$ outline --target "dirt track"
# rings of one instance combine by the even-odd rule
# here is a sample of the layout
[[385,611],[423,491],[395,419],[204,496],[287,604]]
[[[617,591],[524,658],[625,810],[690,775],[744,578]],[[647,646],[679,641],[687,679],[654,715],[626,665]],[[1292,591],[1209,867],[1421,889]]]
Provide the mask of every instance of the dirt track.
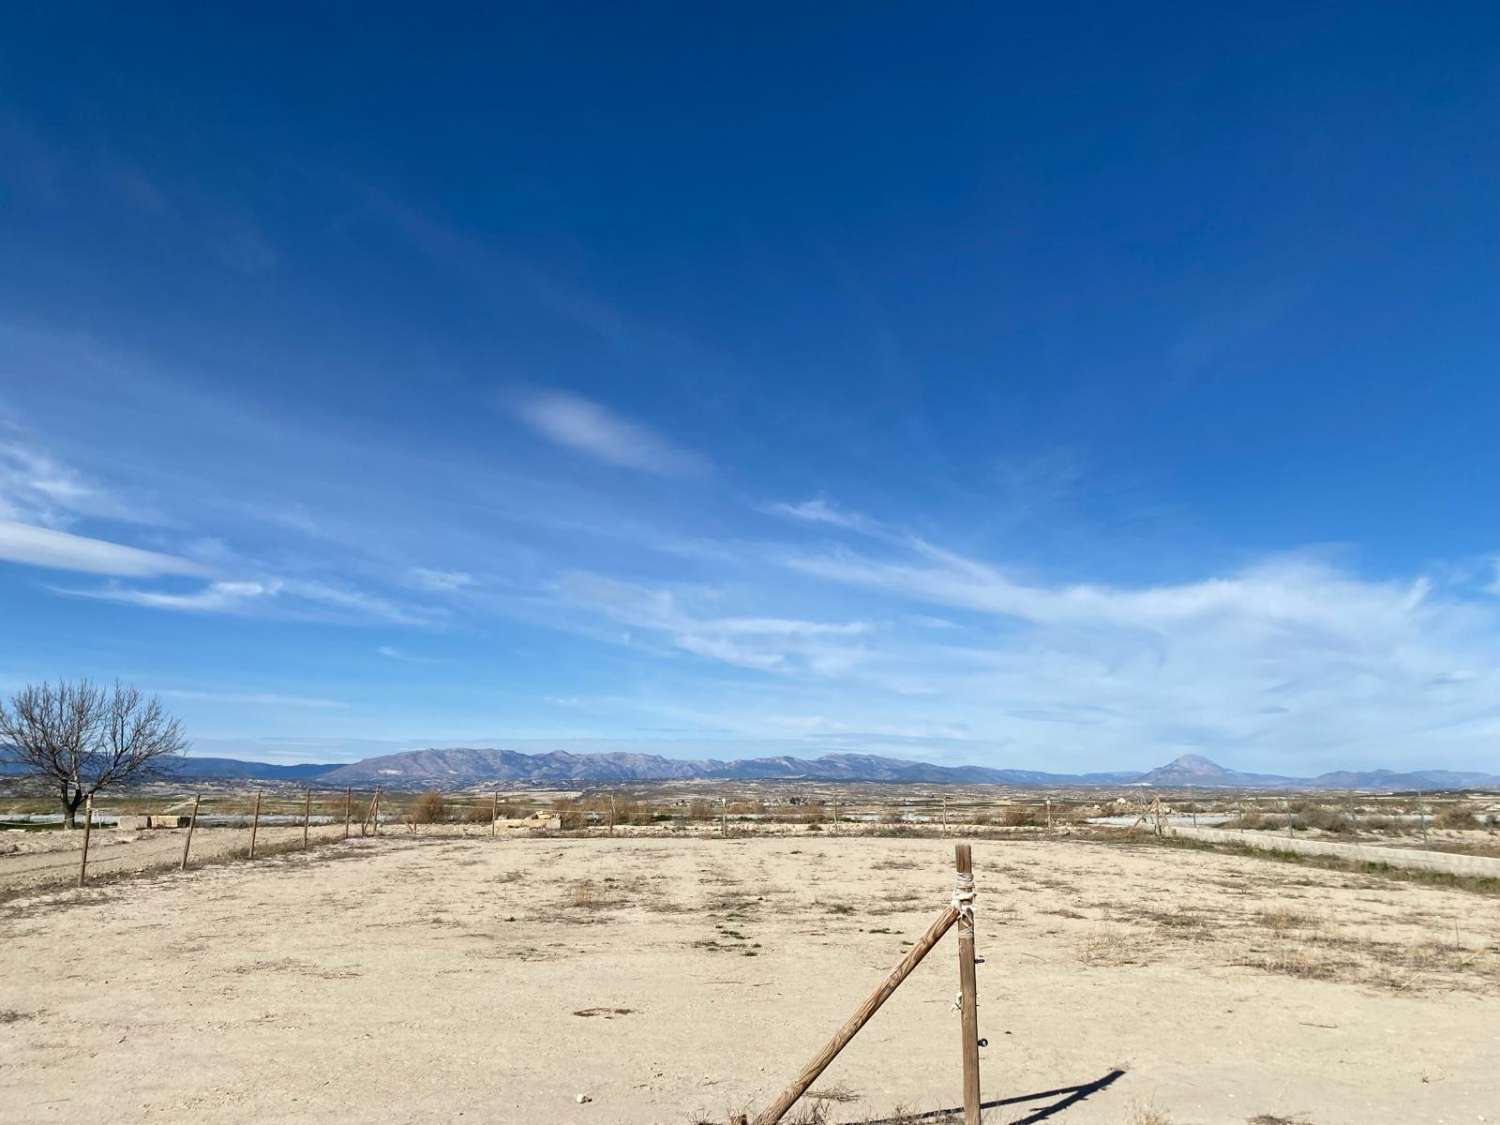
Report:
[[[391,836],[268,859],[12,900],[0,927],[0,1105],[17,1121],[314,1121],[719,1122],[772,1096],[902,954],[950,892],[951,844],[940,840],[446,840]],[[1492,1017],[1500,986],[1500,902],[1478,895],[1206,853],[1037,841],[977,844],[981,1004],[986,1099],[1013,1099],[986,1120],[1016,1122],[1072,1096],[1039,1092],[1094,1087],[1048,1120],[1066,1125],[1127,1122],[1145,1105],[1178,1123],[1237,1122],[1265,1113],[1330,1125],[1392,1121],[1477,1121],[1500,1105],[1500,1030]],[[959,1082],[954,947],[946,939],[815,1087],[833,1121],[952,1106]]]

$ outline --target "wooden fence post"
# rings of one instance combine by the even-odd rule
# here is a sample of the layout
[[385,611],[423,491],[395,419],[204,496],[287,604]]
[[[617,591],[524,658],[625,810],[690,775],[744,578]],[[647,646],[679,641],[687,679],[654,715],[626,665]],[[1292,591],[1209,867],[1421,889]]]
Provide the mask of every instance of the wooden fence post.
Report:
[[958,918],[958,952],[960,987],[964,1117],[965,1125],[980,1125],[981,1118],[980,1101],[979,1049],[975,968],[975,928],[972,903],[973,887],[971,845],[957,844],[955,854],[959,901],[963,902]]
[[616,818],[616,795],[612,792],[610,796],[609,836],[613,837],[615,828]]
[[949,825],[948,816],[948,799],[945,793],[942,799],[942,828],[946,831]]
[[185,842],[180,870],[185,871],[188,865],[191,844],[196,825],[201,799],[201,793],[195,796],[195,801]]
[[371,800],[362,816],[361,831],[362,837],[368,834],[367,828],[371,822],[372,817],[377,808],[378,790],[372,794]]
[[258,820],[261,802],[261,792],[257,791],[255,798],[254,808],[252,818],[252,824],[250,840],[248,858],[253,860],[255,853],[255,849],[256,837],[258,829]]
[[84,886],[86,879],[86,871],[92,821],[92,794],[86,798],[86,815],[79,876],[78,883],[80,887]]
[[374,809],[372,819],[373,834],[378,837],[379,831],[379,806],[380,790],[378,786],[374,790],[373,803]]
[[727,838],[727,798],[721,797],[721,838]]
[[352,788],[346,787],[345,829],[344,834],[345,841],[350,837],[351,825],[352,803]]
[[832,800],[832,808],[833,834],[838,834],[839,822],[838,800],[835,795]]
[[309,842],[310,806],[311,795],[310,786],[305,791],[303,834],[303,849],[307,850]]
[[492,796],[492,837],[497,836],[498,810],[498,791],[495,791]]
[[874,991],[771,1105],[755,1119],[755,1125],[776,1125],[834,1059],[932,949],[959,917],[959,910],[950,904]]

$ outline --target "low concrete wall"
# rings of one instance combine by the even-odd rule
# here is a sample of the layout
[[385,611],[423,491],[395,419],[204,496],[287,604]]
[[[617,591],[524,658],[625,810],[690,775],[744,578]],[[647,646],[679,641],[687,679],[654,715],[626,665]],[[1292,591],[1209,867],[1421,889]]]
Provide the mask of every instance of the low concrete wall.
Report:
[[1241,845],[1261,850],[1333,857],[1358,862],[1374,862],[1402,868],[1460,875],[1500,878],[1500,858],[1401,848],[1389,848],[1360,844],[1347,844],[1315,839],[1304,839],[1251,830],[1238,831],[1203,827],[1195,828],[1172,825],[1165,829],[1168,836]]

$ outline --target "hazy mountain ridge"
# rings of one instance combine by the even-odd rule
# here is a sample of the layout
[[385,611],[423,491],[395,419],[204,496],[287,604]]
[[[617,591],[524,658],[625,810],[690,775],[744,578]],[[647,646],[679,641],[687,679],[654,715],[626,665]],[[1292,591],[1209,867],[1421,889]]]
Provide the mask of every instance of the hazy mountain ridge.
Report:
[[[483,783],[591,785],[672,780],[786,780],[952,784],[996,784],[1024,788],[1091,786],[1108,787],[1339,790],[1445,790],[1500,787],[1500,775],[1432,769],[1400,772],[1391,770],[1335,771],[1308,778],[1237,771],[1190,753],[1152,770],[1068,774],[974,766],[949,766],[861,753],[832,753],[809,759],[789,755],[739,760],[687,760],[634,752],[577,753],[560,751],[532,754],[496,748],[431,748],[377,756],[346,764],[328,763],[273,764],[220,757],[184,757],[171,764],[170,775],[182,779],[273,780],[315,782],[339,786],[381,784],[394,787],[461,786]],[[0,746],[0,776],[20,771]]]
[[319,780],[342,784],[382,782],[386,784],[469,783],[485,781],[598,783],[689,779],[728,780],[799,779],[813,781],[872,781],[920,783],[1001,784],[1019,787],[1097,786],[1136,786],[1166,788],[1304,789],[1451,789],[1500,785],[1500,775],[1437,770],[1399,771],[1338,771],[1307,778],[1234,771],[1198,755],[1185,755],[1152,770],[1068,774],[974,766],[948,766],[860,753],[833,753],[810,759],[787,756],[734,760],[684,760],[639,753],[578,754],[562,751],[534,755],[488,747],[420,750],[375,757],[333,769]]

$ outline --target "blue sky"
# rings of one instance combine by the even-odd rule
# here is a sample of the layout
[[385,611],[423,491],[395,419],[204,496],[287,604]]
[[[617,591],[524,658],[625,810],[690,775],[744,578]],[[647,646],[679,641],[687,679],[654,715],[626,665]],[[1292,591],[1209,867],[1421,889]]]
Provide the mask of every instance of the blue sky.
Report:
[[1493,9],[1288,5],[1234,12],[1122,7],[930,12],[867,5],[546,7],[475,16],[370,8],[15,12],[0,47],[0,689],[55,676],[120,677],[162,694],[203,753],[327,760],[437,742],[646,748],[684,756],[855,749],[934,760],[1065,770],[1144,767],[1191,750],[1239,767],[1302,773],[1343,766],[1497,768],[1500,731],[1497,333],[1500,22]]

